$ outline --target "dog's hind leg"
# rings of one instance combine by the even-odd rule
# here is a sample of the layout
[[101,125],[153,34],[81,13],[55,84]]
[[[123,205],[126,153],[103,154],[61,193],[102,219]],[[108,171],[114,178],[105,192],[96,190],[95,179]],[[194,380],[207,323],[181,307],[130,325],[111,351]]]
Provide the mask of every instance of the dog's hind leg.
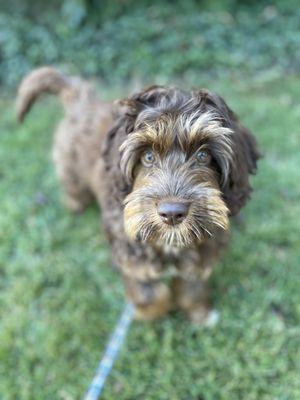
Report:
[[65,163],[59,163],[59,165],[56,164],[56,166],[58,177],[62,185],[63,195],[63,202],[66,207],[71,211],[77,213],[83,212],[86,207],[93,201],[93,197],[89,189],[84,186],[81,181],[75,170],[71,168]]
[[83,178],[83,168],[80,166],[74,145],[71,138],[66,137],[65,127],[62,130],[58,129],[54,144],[53,152],[52,155],[59,181],[61,182],[63,193],[63,202],[66,207],[73,212],[81,212],[92,202],[93,198],[91,192]]
[[92,195],[89,193],[85,191],[80,191],[82,192],[75,192],[71,193],[69,192],[65,192],[63,196],[63,202],[66,207],[67,208],[71,211],[75,213],[80,213],[84,211],[87,206],[91,203],[92,199]]

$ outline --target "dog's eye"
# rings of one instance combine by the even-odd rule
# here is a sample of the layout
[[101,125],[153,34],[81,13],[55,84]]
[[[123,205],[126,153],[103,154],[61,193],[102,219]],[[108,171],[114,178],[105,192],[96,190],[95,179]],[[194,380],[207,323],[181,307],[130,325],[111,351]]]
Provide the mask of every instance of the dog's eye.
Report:
[[141,158],[142,163],[147,167],[151,166],[154,162],[155,161],[155,157],[152,151],[150,150],[148,150],[144,152]]
[[210,160],[211,157],[208,151],[204,150],[199,150],[196,154],[197,161],[202,164],[207,164]]

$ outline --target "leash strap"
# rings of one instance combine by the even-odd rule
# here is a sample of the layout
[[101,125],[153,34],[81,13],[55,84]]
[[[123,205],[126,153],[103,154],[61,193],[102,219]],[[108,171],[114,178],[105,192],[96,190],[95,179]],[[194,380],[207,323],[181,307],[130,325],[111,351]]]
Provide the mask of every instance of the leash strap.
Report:
[[85,395],[84,400],[97,400],[101,394],[103,388],[106,380],[113,366],[115,360],[120,350],[122,344],[126,336],[129,327],[132,321],[134,313],[134,306],[129,303],[125,305],[123,312],[115,329],[111,336],[107,345],[102,359],[99,364],[94,377]]

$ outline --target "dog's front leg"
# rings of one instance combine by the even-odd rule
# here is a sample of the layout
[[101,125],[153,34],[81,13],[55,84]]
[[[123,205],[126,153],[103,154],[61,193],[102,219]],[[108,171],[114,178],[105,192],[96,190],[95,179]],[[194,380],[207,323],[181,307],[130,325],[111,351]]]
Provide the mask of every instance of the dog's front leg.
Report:
[[167,286],[158,280],[140,281],[128,276],[124,276],[124,280],[127,298],[135,305],[136,312],[135,313],[135,317],[140,320],[152,320],[160,317],[166,314],[172,307],[172,303],[171,292]]
[[178,277],[173,280],[172,284],[173,294],[177,307],[184,311],[195,325],[204,326],[211,326],[215,324],[218,316],[216,311],[212,309],[209,299],[209,290],[206,283],[200,277],[195,274],[194,276],[184,277]]

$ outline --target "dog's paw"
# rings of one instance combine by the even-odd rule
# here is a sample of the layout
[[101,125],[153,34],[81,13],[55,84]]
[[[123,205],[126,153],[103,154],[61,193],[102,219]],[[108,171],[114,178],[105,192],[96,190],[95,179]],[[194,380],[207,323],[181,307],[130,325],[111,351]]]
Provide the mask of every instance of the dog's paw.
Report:
[[218,323],[220,318],[220,314],[217,310],[213,309],[208,313],[204,326],[210,328],[211,328],[215,327]]
[[154,298],[152,298],[150,302],[145,301],[144,304],[136,304],[135,311],[135,319],[139,320],[148,321],[154,320],[165,316],[168,312],[172,310],[173,306],[172,297],[171,293],[168,287],[162,284],[156,286],[153,291]]
[[212,328],[216,326],[219,320],[219,313],[217,310],[213,309],[208,309],[205,307],[197,307],[197,308],[189,312],[189,317],[193,325],[197,326],[202,327]]

